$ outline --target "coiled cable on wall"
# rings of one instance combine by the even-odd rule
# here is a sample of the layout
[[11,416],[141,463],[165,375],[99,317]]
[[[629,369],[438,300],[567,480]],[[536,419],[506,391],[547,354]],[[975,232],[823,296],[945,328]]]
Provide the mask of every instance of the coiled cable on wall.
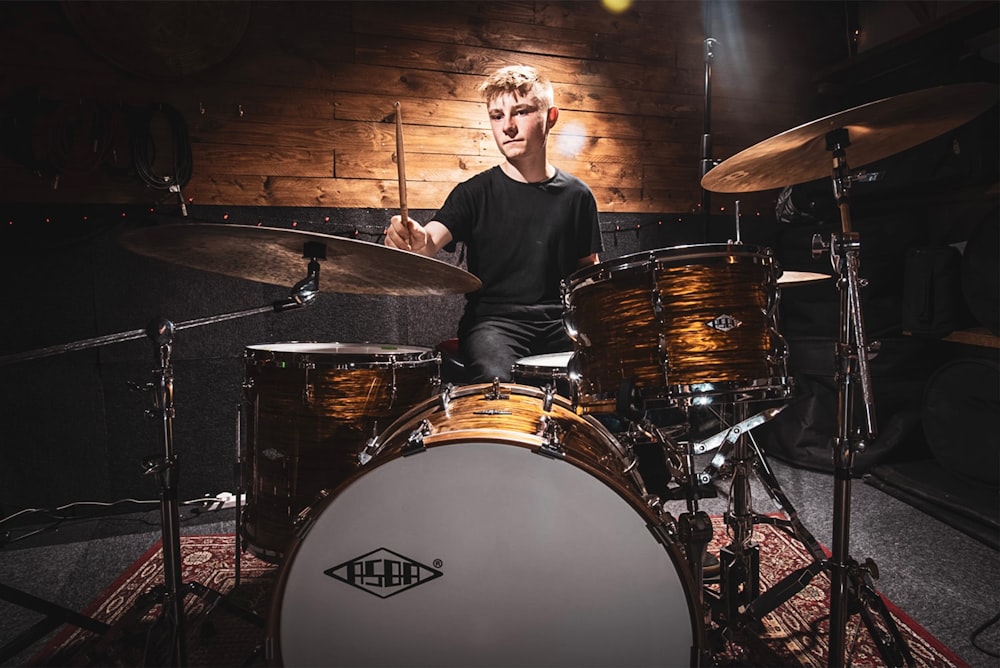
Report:
[[110,111],[102,104],[92,100],[81,100],[74,103],[63,103],[52,118],[51,158],[57,173],[87,173],[93,171],[104,163],[109,150],[112,132]]
[[[193,167],[191,145],[186,123],[182,115],[170,105],[161,104],[137,112],[133,121],[132,137],[131,141],[134,166],[138,175],[149,187],[176,192],[180,200],[182,210],[186,216],[186,208],[181,190],[191,178]],[[162,146],[157,141],[153,126],[158,113],[165,117],[170,137],[166,144],[170,150],[170,168],[167,173],[159,173],[157,165],[158,151]]]

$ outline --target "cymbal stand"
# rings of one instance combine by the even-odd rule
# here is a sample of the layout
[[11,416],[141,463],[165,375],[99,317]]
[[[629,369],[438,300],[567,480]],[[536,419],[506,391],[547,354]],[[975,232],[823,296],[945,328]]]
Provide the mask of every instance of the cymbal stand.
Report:
[[[829,244],[824,244],[818,235],[813,238],[814,256],[828,251],[834,268],[839,276],[837,285],[840,292],[840,320],[836,354],[836,377],[838,385],[838,432],[834,444],[834,493],[832,554],[828,559],[812,550],[815,562],[790,574],[752,604],[747,611],[750,616],[759,619],[806,586],[815,575],[827,569],[831,576],[828,665],[832,667],[845,666],[846,632],[847,619],[855,612],[859,614],[887,665],[914,665],[914,661],[902,635],[872,583],[878,576],[877,566],[869,558],[863,565],[850,558],[849,551],[852,470],[855,456],[877,432],[868,362],[869,356],[877,347],[867,344],[860,301],[859,257],[861,245],[859,235],[852,230],[849,200],[849,177],[845,150],[849,143],[847,129],[841,128],[826,134],[826,146],[833,156],[833,186],[842,221],[842,235],[832,235]],[[863,423],[855,426],[856,389],[860,389]]]
[[[172,633],[169,662],[175,666],[186,664],[183,622],[183,597],[190,592],[207,600],[213,609],[219,606],[262,628],[265,622],[257,615],[230,602],[221,594],[199,583],[182,583],[180,567],[179,505],[177,493],[178,461],[173,449],[173,372],[171,356],[175,331],[273,311],[281,312],[306,306],[314,301],[319,291],[319,259],[325,258],[325,251],[308,241],[304,246],[303,258],[309,258],[308,275],[296,284],[287,298],[273,302],[269,305],[187,321],[176,325],[167,319],[157,319],[144,328],[4,356],[0,356],[0,366],[146,337],[156,342],[158,354],[157,382],[136,387],[154,392],[154,404],[160,415],[163,457],[146,460],[146,474],[156,477],[160,500],[161,529],[165,584],[141,596],[117,626],[134,622],[159,601]],[[94,619],[4,585],[0,585],[0,598],[45,614],[46,618],[0,650],[0,657],[11,657],[63,621],[104,635],[88,652],[96,657],[107,650],[113,628]]]
[[[158,409],[161,426],[160,439],[164,457],[148,460],[146,474],[154,475],[157,482],[160,500],[164,585],[153,589],[137,601],[132,611],[134,617],[144,614],[157,602],[161,603],[162,615],[170,635],[169,666],[183,666],[187,663],[183,600],[187,594],[195,594],[205,599],[213,610],[219,606],[253,624],[263,628],[264,622],[259,616],[230,602],[219,592],[197,582],[182,582],[179,513],[177,485],[179,475],[178,460],[173,447],[173,419],[175,412],[173,401],[173,369],[171,361],[175,325],[166,318],[152,321],[146,329],[147,335],[158,347],[157,383],[145,386],[154,392],[154,405]],[[312,255],[307,276],[293,287],[292,296],[271,305],[276,312],[299,307],[312,302],[318,294],[319,266],[316,255]]]
[[[838,433],[834,445],[834,467],[835,471],[833,537],[831,564],[831,596],[829,666],[844,666],[845,639],[849,605],[861,603],[864,594],[874,594],[869,580],[878,573],[870,559],[866,568],[850,560],[849,549],[851,501],[851,480],[854,457],[877,432],[868,360],[873,349],[867,343],[860,300],[859,259],[861,245],[859,236],[852,228],[849,192],[850,180],[845,152],[850,142],[847,128],[840,128],[827,134],[826,147],[833,156],[833,187],[842,222],[842,236],[832,235],[828,248],[832,263],[839,276],[840,304],[840,324],[836,354],[838,389]],[[874,603],[895,642],[879,649],[895,650],[882,656],[893,665],[898,665],[901,657],[911,666],[914,661],[880,597],[876,595],[864,597],[866,603]],[[854,413],[856,406],[855,382],[860,384],[864,422],[859,426],[855,426]],[[880,632],[862,615],[873,637],[878,640]],[[817,255],[823,251],[821,242],[813,251]]]
[[[181,568],[180,528],[178,494],[179,464],[173,445],[173,420],[175,413],[173,398],[174,380],[171,358],[176,325],[166,319],[155,320],[146,328],[147,334],[157,346],[158,367],[154,370],[158,382],[145,386],[151,391],[158,414],[154,416],[152,410],[146,413],[160,420],[160,440],[164,456],[147,459],[145,474],[154,476],[159,491],[161,526],[161,548],[163,561],[164,583],[141,596],[120,623],[126,627],[133,625],[158,602],[161,606],[161,621],[165,622],[170,644],[164,659],[167,665],[182,666],[187,663],[184,615],[184,599],[187,594],[195,594],[206,600],[212,610],[219,606],[253,624],[262,627],[264,623],[259,616],[228,601],[223,594],[197,582],[183,582]],[[111,638],[107,637],[92,652],[98,655],[105,651]]]

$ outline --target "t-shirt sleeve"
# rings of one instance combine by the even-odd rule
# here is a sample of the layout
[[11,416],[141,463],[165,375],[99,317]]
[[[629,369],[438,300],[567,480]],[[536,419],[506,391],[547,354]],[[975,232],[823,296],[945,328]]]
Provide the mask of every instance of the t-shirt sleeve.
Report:
[[470,190],[470,186],[466,181],[455,186],[449,194],[444,203],[433,218],[444,225],[450,231],[452,239],[443,249],[448,252],[454,252],[457,242],[467,242],[470,236],[474,217],[474,207],[473,198]]
[[588,257],[593,254],[603,252],[603,240],[600,227],[599,215],[595,199],[588,187],[581,206],[580,226],[577,237],[581,245],[578,257],[580,259]]

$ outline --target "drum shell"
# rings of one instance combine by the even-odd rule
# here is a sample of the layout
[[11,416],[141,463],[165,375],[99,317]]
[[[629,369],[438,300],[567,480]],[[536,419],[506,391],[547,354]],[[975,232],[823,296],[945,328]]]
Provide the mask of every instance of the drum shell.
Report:
[[[379,475],[437,457],[439,464],[460,453],[520,451],[537,462],[540,469],[575,470],[629,506],[639,524],[647,527],[642,533],[674,568],[682,588],[690,627],[678,628],[697,647],[704,647],[705,633],[701,614],[695,611],[695,588],[682,550],[660,510],[646,502],[643,485],[634,470],[634,459],[593,417],[577,415],[567,400],[557,396],[548,412],[543,405],[545,393],[528,386],[499,385],[499,399],[490,395],[495,386],[478,385],[459,388],[447,401],[431,400],[414,408],[383,432],[371,449],[372,461],[310,509],[279,576],[269,621],[268,636],[272,663],[283,663],[283,614],[301,606],[283,603],[286,587],[300,574],[293,574],[297,561],[307,552],[311,558],[318,551],[307,544],[314,540],[334,540],[338,549],[351,540],[352,532],[333,532],[321,523],[340,501],[357,488],[377,481]],[[544,476],[524,475],[505,483],[506,478],[488,475],[495,469],[469,467],[462,481],[452,475],[441,478],[446,484],[481,491],[485,501],[474,491],[459,495],[462,516],[470,517],[477,533],[483,533],[501,567],[520,560],[524,554],[501,535],[491,535],[495,525],[485,517],[477,524],[477,509],[501,507],[489,499],[505,498],[506,488],[526,484],[559,495],[561,491],[548,484]],[[421,483],[420,476],[411,475],[391,487],[392,493],[373,496],[398,510],[363,507],[361,512],[372,527],[383,528],[379,513],[406,514],[423,505],[435,507],[427,493],[437,493],[438,485],[400,490],[409,481]],[[478,600],[473,592],[462,592],[461,605],[484,606],[483,610],[469,609],[459,616],[464,620],[482,617],[489,630],[489,640],[480,638],[486,648],[507,630],[489,624],[488,608],[510,606],[510,600]],[[564,426],[564,450],[559,456],[536,456],[546,443],[533,427],[544,414]],[[449,644],[440,648],[445,663],[402,645],[400,649],[408,665],[478,665],[451,658],[460,629],[448,628]],[[436,529],[465,543],[477,543],[484,536],[467,536],[436,513],[431,513]],[[546,508],[540,508],[517,525],[536,521],[539,527],[548,527]],[[381,537],[371,539],[390,550],[396,549],[394,540]],[[613,600],[593,614],[616,615]],[[590,641],[604,644],[620,642],[612,633],[612,638],[596,637]],[[495,657],[485,649],[480,660],[494,666]],[[396,629],[391,611],[380,620]],[[598,545],[604,537],[600,532],[588,533]],[[417,627],[426,622],[421,614],[419,619],[407,619]],[[660,634],[665,620],[651,620]],[[514,634],[504,644],[517,644],[521,638]],[[330,550],[330,567],[341,557]],[[558,596],[541,586],[541,597]],[[606,568],[619,569],[623,564],[608,562]],[[317,600],[327,601],[325,592],[316,592]],[[484,563],[484,578],[494,572]],[[551,547],[557,549],[561,542],[553,537]],[[530,617],[532,606],[525,606],[523,614]],[[422,608],[428,617],[440,612]],[[331,635],[340,631],[336,624],[331,625]],[[445,568],[457,560],[444,558]],[[578,496],[565,499],[572,506]],[[558,559],[552,559],[552,567],[560,566]],[[394,633],[393,642],[404,642]],[[319,587],[330,586],[324,578]],[[513,498],[526,496],[514,491]],[[567,562],[559,570],[573,567]],[[635,569],[637,579],[645,576]],[[588,571],[586,577],[601,575]],[[559,623],[545,618],[542,623]],[[517,582],[512,591],[524,585]]]
[[283,343],[246,347],[244,389],[248,406],[246,461],[242,472],[248,500],[241,520],[243,534],[251,550],[264,560],[279,561],[293,538],[295,520],[301,512],[316,502],[322,490],[334,487],[357,470],[357,452],[382,428],[439,389],[439,362],[429,348],[395,346],[386,344],[331,344]]
[[676,405],[784,397],[787,393],[787,348],[777,329],[777,269],[770,253],[756,247],[733,244],[706,244],[669,248],[630,255],[578,271],[563,282],[566,328],[574,342],[574,353],[569,364],[570,377],[580,376],[578,395],[574,398],[584,412],[613,412],[623,381],[629,382],[650,405]]

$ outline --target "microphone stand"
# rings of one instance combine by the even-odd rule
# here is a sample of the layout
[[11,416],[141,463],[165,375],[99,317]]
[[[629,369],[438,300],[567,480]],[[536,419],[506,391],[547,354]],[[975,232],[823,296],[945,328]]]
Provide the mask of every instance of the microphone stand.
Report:
[[[701,179],[718,163],[712,159],[711,118],[712,65],[715,56],[714,49],[718,42],[715,38],[711,37],[712,27],[712,1],[705,3],[707,36],[704,42],[704,58],[705,62],[704,79],[704,108],[703,131],[701,146],[702,157],[700,163],[700,177]],[[708,240],[709,226],[711,215],[711,195],[707,189],[702,188],[702,211],[704,219],[703,239]]]

